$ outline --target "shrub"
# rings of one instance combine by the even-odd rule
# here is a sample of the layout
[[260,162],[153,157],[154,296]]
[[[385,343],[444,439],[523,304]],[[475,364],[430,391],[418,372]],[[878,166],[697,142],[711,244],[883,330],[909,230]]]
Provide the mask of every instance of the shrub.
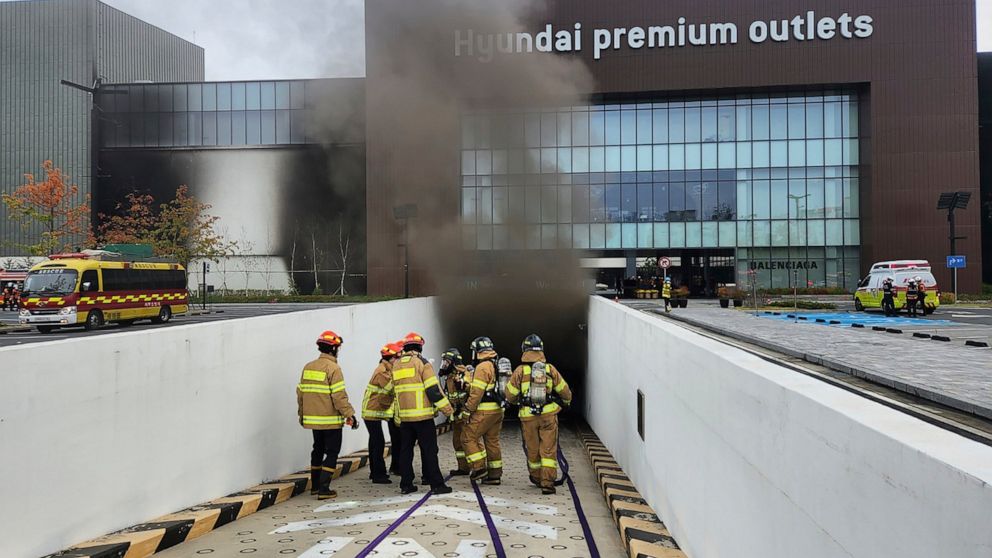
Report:
[[955,294],[951,292],[942,292],[939,297],[940,304],[944,305],[951,304],[956,304]]

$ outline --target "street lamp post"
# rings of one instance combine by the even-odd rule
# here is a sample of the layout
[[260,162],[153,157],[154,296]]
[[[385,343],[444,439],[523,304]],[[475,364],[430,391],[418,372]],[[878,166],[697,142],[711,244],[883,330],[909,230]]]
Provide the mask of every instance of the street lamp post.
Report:
[[[955,231],[955,209],[966,209],[972,193],[963,191],[941,193],[938,200],[937,210],[948,210],[947,218],[949,226],[949,231],[950,255],[954,256],[958,255],[956,249],[956,240],[968,238],[964,236],[956,236]],[[952,276],[952,283],[955,300],[957,299],[957,268],[954,268]]]

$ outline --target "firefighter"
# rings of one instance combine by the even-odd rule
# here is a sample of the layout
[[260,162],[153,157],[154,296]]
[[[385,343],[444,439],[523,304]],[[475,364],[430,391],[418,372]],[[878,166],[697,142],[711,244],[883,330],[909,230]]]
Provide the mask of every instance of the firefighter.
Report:
[[923,280],[919,275],[915,277],[917,288],[917,301],[918,307],[922,315],[926,315],[926,287]]
[[470,477],[473,481],[482,479],[483,484],[497,485],[501,483],[502,470],[501,451],[499,438],[503,419],[503,408],[500,401],[501,394],[497,395],[497,373],[496,362],[498,357],[491,339],[485,336],[476,338],[471,344],[474,363],[474,370],[468,396],[461,414],[465,422],[462,433],[467,465],[470,469]]
[[468,388],[471,382],[471,378],[467,368],[463,363],[462,356],[457,348],[450,348],[442,354],[442,363],[439,375],[445,379],[446,393],[454,411],[452,419],[452,440],[458,468],[448,471],[451,476],[469,475],[469,469],[465,456],[465,452],[462,438],[463,434],[464,418],[459,419],[468,395]]
[[439,468],[437,438],[434,420],[438,409],[449,418],[454,412],[442,390],[431,363],[421,355],[425,341],[419,334],[409,333],[402,341],[403,351],[393,364],[392,371],[393,392],[397,401],[401,443],[399,461],[401,476],[401,492],[406,495],[415,492],[419,489],[414,483],[413,459],[415,443],[419,445],[424,476],[434,494],[447,494],[453,490],[445,484]]
[[662,297],[664,302],[665,312],[671,312],[670,298],[671,300],[671,281],[669,277],[665,277],[664,282],[662,288]]
[[303,369],[297,391],[299,421],[301,426],[312,431],[313,445],[311,456],[311,493],[316,492],[319,501],[337,497],[336,491],[330,490],[330,483],[335,470],[342,441],[342,426],[347,425],[353,429],[358,428],[355,412],[348,399],[342,370],[337,361],[338,352],[343,342],[342,338],[332,331],[325,331],[317,338],[317,347],[321,354],[317,359],[308,363]]
[[4,286],[2,290],[0,290],[0,308],[5,312],[8,308],[8,302],[10,295],[10,283]]
[[514,370],[506,389],[506,401],[511,404],[519,404],[519,415],[526,449],[531,483],[541,487],[543,494],[554,494],[557,471],[558,425],[557,415],[561,410],[561,405],[570,406],[572,394],[569,387],[557,369],[545,360],[543,340],[535,334],[530,334],[522,343],[522,363]]
[[17,310],[16,298],[16,291],[15,287],[13,283],[8,283],[4,291],[3,295],[4,299],[3,302],[3,306],[4,310]]
[[399,428],[393,424],[394,406],[394,397],[391,391],[392,374],[391,373],[392,363],[403,348],[397,343],[389,343],[380,349],[380,361],[369,381],[363,398],[362,409],[362,417],[368,430],[369,440],[368,444],[370,473],[370,478],[374,484],[392,484],[384,460],[385,440],[382,425],[386,423],[394,447],[391,456],[390,470],[397,469],[397,455],[395,444],[400,439]]
[[916,312],[918,297],[918,291],[915,279],[910,279],[906,295],[906,303],[909,316],[914,317],[916,316]]
[[893,277],[886,277],[882,284],[883,297],[882,302],[882,307],[886,317],[896,315],[894,300]]

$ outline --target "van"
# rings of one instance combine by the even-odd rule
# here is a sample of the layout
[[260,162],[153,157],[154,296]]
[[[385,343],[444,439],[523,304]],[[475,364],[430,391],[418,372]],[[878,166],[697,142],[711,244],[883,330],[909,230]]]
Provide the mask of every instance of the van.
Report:
[[854,295],[855,310],[862,311],[869,308],[881,308],[883,296],[882,282],[888,277],[893,277],[894,303],[896,311],[906,308],[906,295],[910,281],[920,277],[926,290],[923,312],[928,315],[933,313],[939,306],[939,292],[936,280],[931,271],[931,266],[927,260],[898,260],[874,263],[869,274],[859,282],[858,287]]

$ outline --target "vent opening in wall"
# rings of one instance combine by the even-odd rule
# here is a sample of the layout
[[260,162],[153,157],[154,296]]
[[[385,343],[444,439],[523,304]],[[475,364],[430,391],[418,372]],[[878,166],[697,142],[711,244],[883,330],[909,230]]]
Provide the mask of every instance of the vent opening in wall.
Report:
[[641,390],[637,390],[637,429],[638,433],[642,440],[644,440],[644,395]]

